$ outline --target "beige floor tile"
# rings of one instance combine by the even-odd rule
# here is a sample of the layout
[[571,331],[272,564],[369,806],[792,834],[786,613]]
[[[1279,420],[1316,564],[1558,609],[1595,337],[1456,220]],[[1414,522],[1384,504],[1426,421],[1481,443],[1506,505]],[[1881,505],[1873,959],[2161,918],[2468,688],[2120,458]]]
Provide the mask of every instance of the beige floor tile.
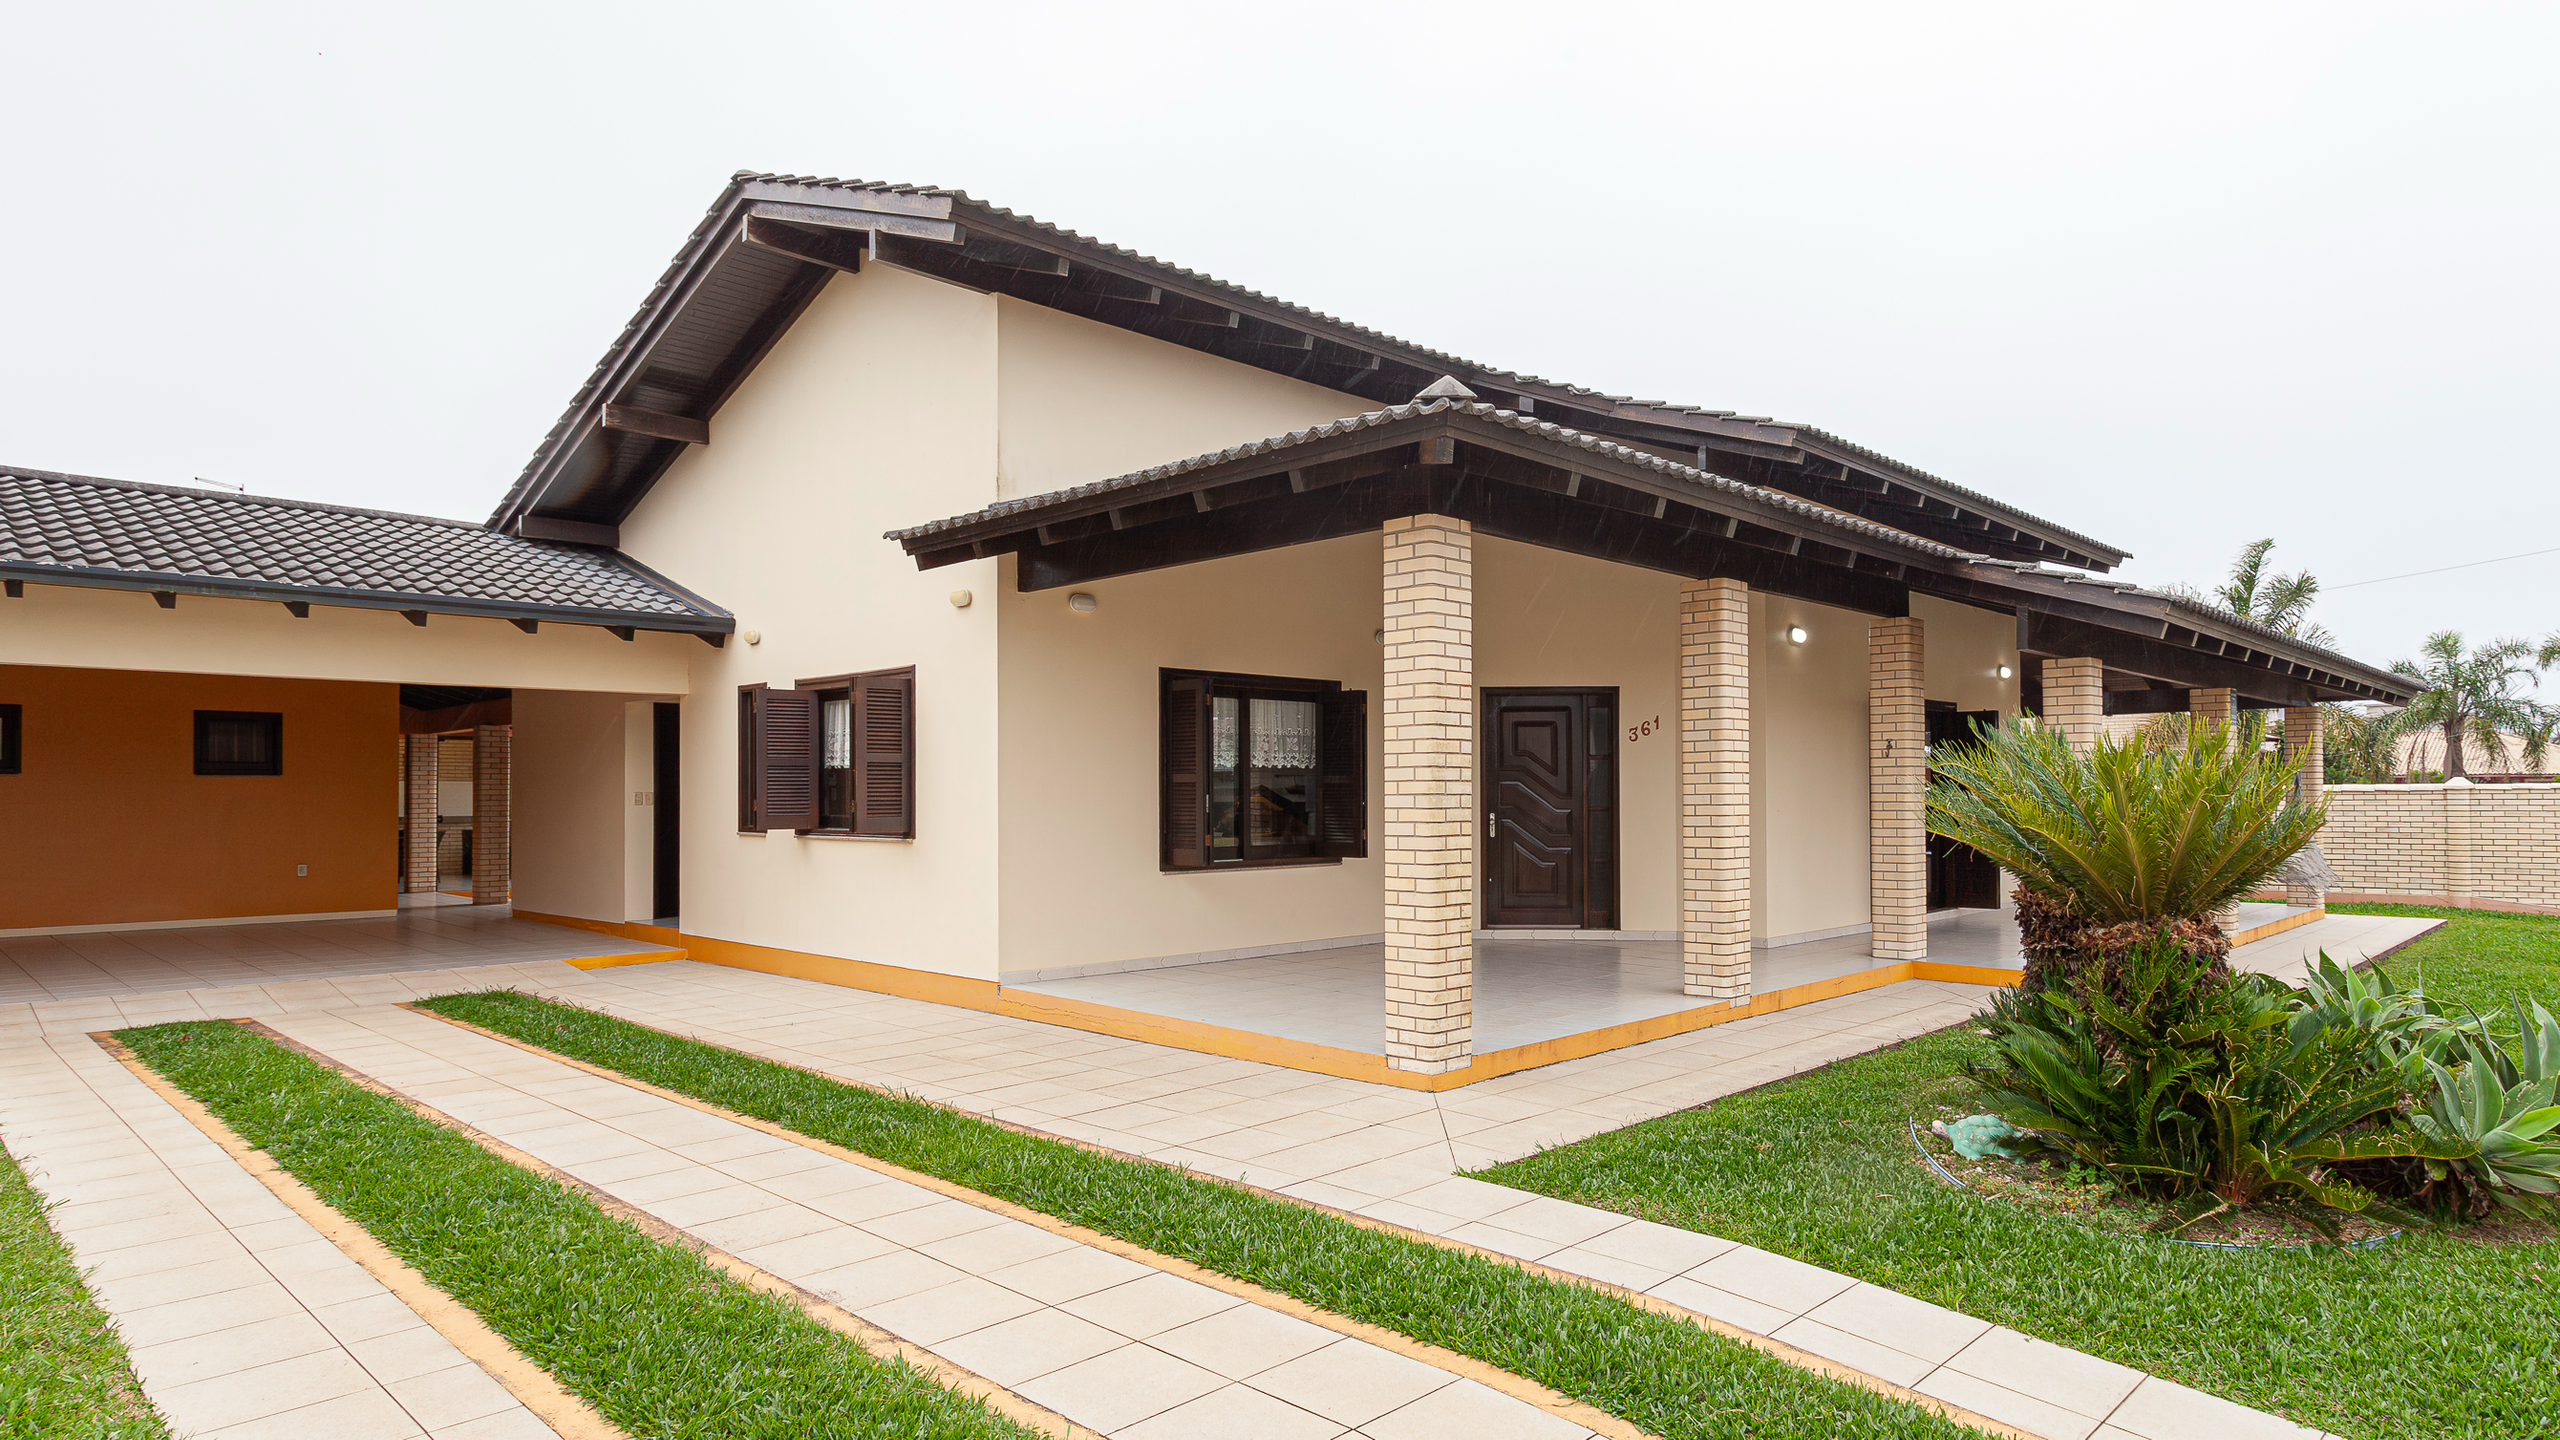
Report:
[[900,1244],[912,1247],[1006,1224],[1002,1216],[958,1200],[937,1197],[929,1203],[862,1222],[862,1228]]
[[2096,1419],[1942,1366],[1912,1387],[1918,1392],[1945,1401],[2048,1440],[2088,1440],[2099,1424]]
[[1137,1262],[1083,1245],[1032,1260],[987,1271],[987,1278],[1048,1304],[1058,1305],[1160,1272]]
[[1559,1416],[1470,1380],[1460,1380],[1366,1423],[1361,1429],[1370,1440],[1586,1440],[1592,1432]]
[[1245,1303],[1237,1298],[1210,1287],[1163,1272],[1150,1270],[1140,1278],[1061,1303],[1060,1308],[1136,1339],[1146,1339],[1167,1330]]
[[1245,1379],[1333,1343],[1340,1337],[1334,1331],[1251,1304],[1245,1304],[1154,1334],[1148,1343],[1175,1356],[1232,1379]]
[[1222,1387],[1225,1383],[1213,1374],[1144,1345],[1131,1344],[1035,1378],[1014,1388],[1029,1398],[1104,1433],[1114,1434]]
[[397,1402],[380,1389],[366,1389],[196,1436],[192,1440],[403,1440],[427,1434]]
[[1917,1357],[1934,1365],[1952,1359],[1992,1329],[1989,1323],[1871,1284],[1858,1283],[1805,1314],[1807,1319]]
[[2096,1419],[2104,1419],[2144,1379],[2142,1373],[2068,1348],[2002,1328],[1992,1328],[1947,1362],[1946,1369],[1974,1377]]
[[1129,1344],[1123,1335],[1058,1310],[1046,1308],[1016,1316],[935,1344],[936,1353],[1001,1385],[1014,1386]]
[[342,1350],[334,1348],[281,1361],[232,1370],[193,1383],[150,1390],[150,1397],[178,1432],[215,1430],[364,1392],[381,1393],[371,1378]]
[[432,1430],[520,1408],[513,1395],[474,1363],[462,1362],[449,1367],[385,1383],[384,1388],[423,1426]]
[[1346,1338],[1254,1376],[1253,1387],[1346,1426],[1361,1427],[1456,1380],[1449,1372]]
[[1239,1440],[1331,1440],[1342,1433],[1342,1426],[1242,1384],[1230,1384],[1118,1431],[1115,1440]]
[[2155,1377],[2146,1377],[2107,1418],[2107,1428],[2098,1432],[2102,1437],[2110,1431],[2147,1440],[2186,1440],[2190,1437],[2207,1437],[2211,1440],[2319,1440],[2319,1432],[2279,1417]]

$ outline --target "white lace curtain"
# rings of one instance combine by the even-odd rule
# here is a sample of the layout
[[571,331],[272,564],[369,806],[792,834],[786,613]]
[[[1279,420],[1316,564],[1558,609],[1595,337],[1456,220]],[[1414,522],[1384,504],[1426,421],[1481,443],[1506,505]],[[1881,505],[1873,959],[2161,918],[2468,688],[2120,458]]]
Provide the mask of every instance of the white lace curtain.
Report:
[[[1313,702],[1253,698],[1248,701],[1252,746],[1248,763],[1253,769],[1316,769],[1321,706]],[[1212,706],[1212,766],[1222,772],[1236,769],[1239,756],[1239,715],[1235,700],[1220,697]]]

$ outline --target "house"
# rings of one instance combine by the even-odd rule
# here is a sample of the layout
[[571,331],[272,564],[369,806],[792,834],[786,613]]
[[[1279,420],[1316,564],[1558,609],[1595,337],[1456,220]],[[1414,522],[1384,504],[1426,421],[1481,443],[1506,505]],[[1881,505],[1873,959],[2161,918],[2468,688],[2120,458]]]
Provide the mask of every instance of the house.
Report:
[[[1598,393],[1450,357],[943,190],[741,173],[732,180],[484,525],[21,471],[0,476],[0,700],[11,773],[0,777],[0,932],[396,910],[402,886],[434,888],[433,791],[432,745],[394,782],[403,686],[417,716],[486,711],[474,844],[521,915],[669,941],[697,958],[1431,1088],[1913,976],[2005,973],[1933,953],[1933,920],[1998,905],[1997,875],[1924,839],[1921,799],[1927,743],[2022,709],[2085,739],[2108,714],[2408,700],[2407,680],[2208,608],[2106,579],[2124,551],[1813,427]],[[1574,1024],[1528,1034],[1477,993],[1502,977]]]

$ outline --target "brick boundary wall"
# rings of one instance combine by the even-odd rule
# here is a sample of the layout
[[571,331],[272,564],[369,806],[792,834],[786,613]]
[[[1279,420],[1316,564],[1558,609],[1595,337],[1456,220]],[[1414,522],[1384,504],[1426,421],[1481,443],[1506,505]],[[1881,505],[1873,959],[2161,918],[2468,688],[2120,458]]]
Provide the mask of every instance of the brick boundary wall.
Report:
[[2478,902],[2560,908],[2560,783],[2496,785],[2336,785],[2324,787],[2330,817],[2318,838],[2325,856],[2342,880],[2330,898],[2342,901],[2365,895],[2461,906]]

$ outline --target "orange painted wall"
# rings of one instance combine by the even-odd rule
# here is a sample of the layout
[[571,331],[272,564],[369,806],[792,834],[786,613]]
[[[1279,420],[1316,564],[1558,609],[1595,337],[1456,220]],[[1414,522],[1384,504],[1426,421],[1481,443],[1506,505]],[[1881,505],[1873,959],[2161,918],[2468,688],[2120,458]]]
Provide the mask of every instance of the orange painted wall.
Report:
[[[0,776],[0,929],[391,909],[396,905],[397,768],[389,739],[398,732],[398,689],[384,684],[0,665],[0,702],[23,706],[21,774]],[[193,773],[193,712],[198,709],[273,711],[283,713],[283,775],[271,777],[198,776]]]

